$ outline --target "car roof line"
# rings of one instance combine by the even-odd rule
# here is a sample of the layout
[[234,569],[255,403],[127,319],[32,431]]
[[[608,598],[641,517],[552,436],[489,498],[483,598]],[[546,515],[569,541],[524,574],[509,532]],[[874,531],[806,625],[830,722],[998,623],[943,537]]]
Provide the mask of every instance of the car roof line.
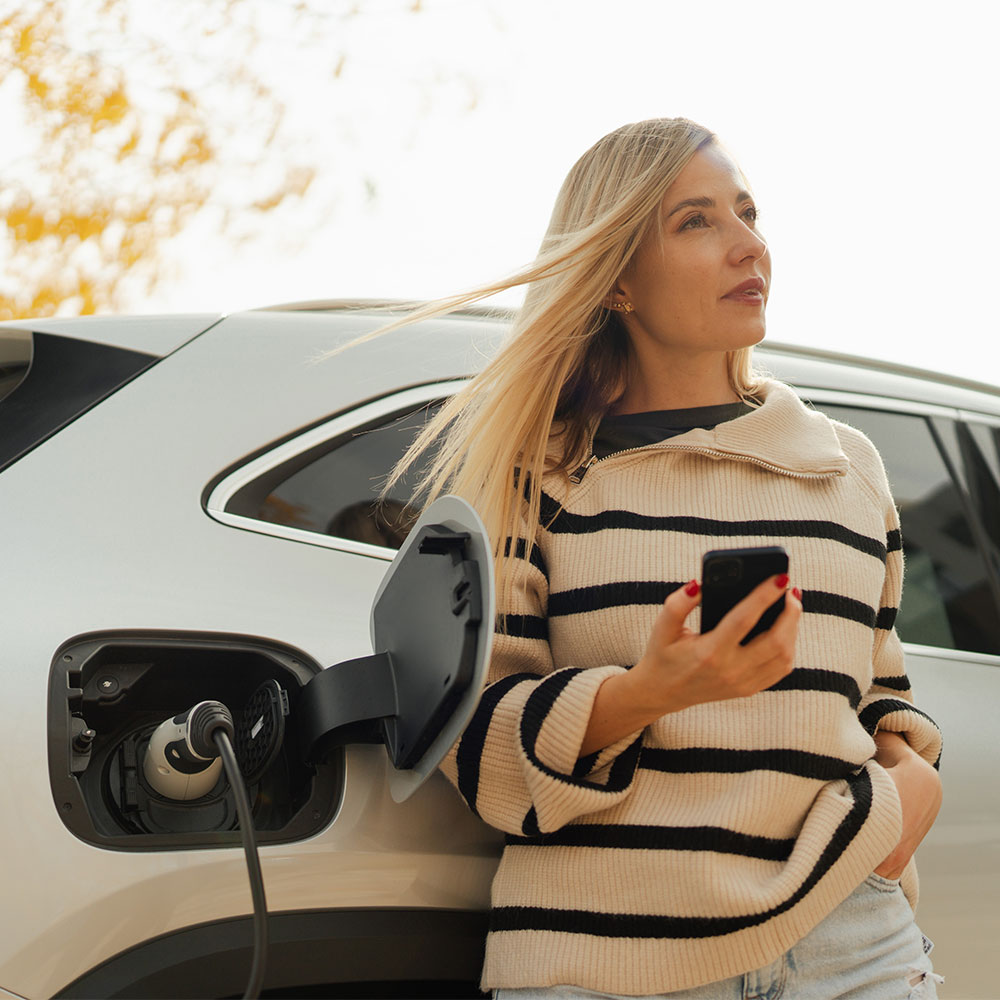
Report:
[[[913,377],[1000,397],[1000,387],[964,377],[897,363],[891,361],[768,339],[760,345],[767,353],[777,353],[853,366],[895,375]],[[309,300],[259,307],[251,311],[326,312],[347,311],[392,312],[418,308],[426,303],[421,301],[363,298]],[[439,317],[488,317],[500,320],[511,320],[516,314],[517,308],[470,304],[455,309]]]
[[[427,304],[427,301],[357,298],[310,300],[258,307],[247,311],[256,312],[264,311],[309,312],[360,311],[382,312],[414,310]],[[453,309],[439,317],[460,316],[490,317],[500,320],[512,320],[517,312],[516,308],[505,306],[487,306],[471,304]]]

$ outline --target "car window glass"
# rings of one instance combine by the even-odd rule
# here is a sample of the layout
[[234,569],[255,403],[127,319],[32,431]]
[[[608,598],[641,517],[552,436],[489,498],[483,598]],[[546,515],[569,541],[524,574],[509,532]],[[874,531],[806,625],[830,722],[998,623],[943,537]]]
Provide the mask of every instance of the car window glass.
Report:
[[53,334],[5,330],[0,329],[0,470],[11,464],[54,433],[154,363],[157,356],[124,348]]
[[1000,464],[998,450],[1000,446],[1000,432],[997,428],[971,422],[956,425],[955,437],[967,487],[984,535],[980,547],[994,570],[994,580],[1000,579]]
[[381,504],[377,500],[391,470],[441,404],[436,403],[413,412],[391,414],[376,425],[358,429],[294,459],[239,491],[226,506],[227,511],[271,522],[389,548],[399,548],[420,512],[419,507],[407,508],[429,454],[395,484]]
[[1000,428],[979,423],[971,422],[964,426],[972,440],[976,444],[980,459],[990,471],[994,484],[1000,485]]
[[817,404],[818,409],[863,431],[871,439],[882,456],[900,515],[905,557],[904,592],[896,625],[902,640],[927,645],[1000,654],[1000,629],[990,580],[960,493],[938,448],[927,421],[919,416],[828,404]]

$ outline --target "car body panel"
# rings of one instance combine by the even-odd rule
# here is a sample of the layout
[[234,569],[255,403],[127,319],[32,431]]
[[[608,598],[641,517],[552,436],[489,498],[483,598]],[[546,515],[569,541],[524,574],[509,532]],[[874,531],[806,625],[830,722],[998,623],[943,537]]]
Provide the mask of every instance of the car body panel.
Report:
[[[10,703],[18,706],[2,739],[22,764],[0,778],[7,801],[20,803],[0,820],[5,845],[31,840],[59,846],[47,854],[44,880],[33,866],[5,865],[5,896],[24,902],[5,931],[0,983],[29,997],[49,996],[89,967],[149,937],[195,923],[247,912],[249,899],[240,849],[132,854],[93,848],[70,835],[56,813],[38,740],[46,731],[44,674],[54,651],[71,636],[91,631],[139,628],[278,636],[323,664],[370,654],[367,610],[386,569],[385,562],[233,529],[208,518],[199,502],[206,483],[227,464],[267,440],[327,415],[333,399],[354,402],[398,385],[399,368],[368,378],[344,365],[310,365],[311,356],[331,338],[303,336],[292,354],[291,337],[257,334],[254,315],[245,328],[230,326],[227,337],[199,339],[157,365],[55,435],[0,476],[0,507],[8,524],[21,526],[5,540],[5,564],[18,570],[4,579],[2,605],[23,627],[3,645],[2,661]],[[383,750],[361,746],[348,752],[346,793],[334,824],[309,842],[261,849],[270,908],[275,910],[367,906],[436,906],[459,909],[485,906],[499,838],[468,814],[438,775],[408,803],[396,805],[388,794]],[[299,377],[301,365],[303,390],[290,396],[274,393],[274,383],[288,367]],[[265,346],[285,359],[278,368],[260,358]]]
[[221,319],[221,314],[203,314],[199,313],[164,316],[110,317],[104,316],[65,318],[54,317],[0,322],[0,338],[9,330],[54,334],[164,356],[206,330]]

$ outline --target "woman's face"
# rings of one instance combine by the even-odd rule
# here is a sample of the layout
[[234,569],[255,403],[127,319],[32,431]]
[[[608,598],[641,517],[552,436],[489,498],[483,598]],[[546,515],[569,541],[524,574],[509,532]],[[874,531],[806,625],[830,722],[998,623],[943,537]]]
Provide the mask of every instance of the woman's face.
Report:
[[611,301],[621,301],[622,296],[634,306],[634,313],[621,314],[640,357],[650,348],[684,352],[728,351],[758,343],[765,334],[765,309],[771,277],[770,256],[765,242],[757,229],[757,209],[740,170],[723,149],[713,143],[695,153],[670,187],[662,202],[659,229],[654,225],[617,284]]

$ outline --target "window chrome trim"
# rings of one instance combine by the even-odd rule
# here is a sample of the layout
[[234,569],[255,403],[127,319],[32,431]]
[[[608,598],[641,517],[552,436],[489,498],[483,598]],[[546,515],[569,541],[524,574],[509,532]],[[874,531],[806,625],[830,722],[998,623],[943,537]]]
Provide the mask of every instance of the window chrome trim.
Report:
[[235,494],[258,477],[304,452],[333,438],[374,421],[454,394],[467,384],[467,380],[461,379],[426,384],[385,396],[339,415],[280,445],[242,466],[218,483],[209,496],[205,506],[209,516],[225,525],[285,539],[370,557],[389,562],[395,557],[396,550],[231,513],[224,509]]
[[904,653],[917,656],[953,660],[969,663],[992,666],[1000,666],[1000,655],[969,651],[947,647],[936,647],[906,642],[902,642]]
[[963,410],[959,411],[960,418],[966,423],[980,424],[996,428],[1000,426],[1000,415],[994,414],[990,414],[979,411]]
[[842,405],[865,409],[893,412],[928,417],[940,417],[954,420],[960,418],[960,411],[956,408],[935,404],[918,402],[900,398],[876,396],[848,391],[825,389],[794,385],[793,387],[799,395],[810,402]]

